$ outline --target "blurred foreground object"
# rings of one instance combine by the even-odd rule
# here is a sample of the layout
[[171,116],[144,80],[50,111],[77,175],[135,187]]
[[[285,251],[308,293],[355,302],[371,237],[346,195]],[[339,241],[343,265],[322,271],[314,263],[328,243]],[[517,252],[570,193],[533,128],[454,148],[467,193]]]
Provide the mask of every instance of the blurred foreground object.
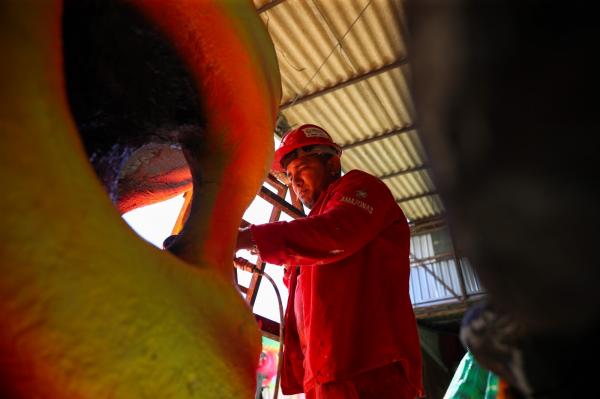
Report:
[[[508,317],[519,335],[514,338],[531,382],[538,376],[557,375],[561,378],[535,397],[583,397],[593,376],[590,368],[577,366],[599,350],[595,335],[600,325],[600,270],[595,249],[599,216],[597,201],[596,150],[594,134],[599,129],[596,108],[598,59],[591,56],[597,47],[598,27],[596,19],[581,0],[565,4],[536,1],[447,1],[421,0],[410,2],[408,9],[415,97],[421,134],[429,154],[437,186],[447,208],[448,219],[462,253],[470,258],[488,292],[490,304],[501,317]],[[547,362],[554,354],[561,362]],[[474,357],[478,359],[479,348],[472,348]],[[560,387],[571,391],[551,391]],[[482,359],[482,367],[491,365]]]

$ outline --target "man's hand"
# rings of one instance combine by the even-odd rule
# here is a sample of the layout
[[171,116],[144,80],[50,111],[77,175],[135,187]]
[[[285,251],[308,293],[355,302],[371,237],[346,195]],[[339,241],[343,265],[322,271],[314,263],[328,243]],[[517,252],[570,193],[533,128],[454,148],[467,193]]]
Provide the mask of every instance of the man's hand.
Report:
[[238,234],[237,238],[235,251],[244,249],[254,251],[256,251],[256,246],[252,238],[250,227],[247,227],[238,229]]

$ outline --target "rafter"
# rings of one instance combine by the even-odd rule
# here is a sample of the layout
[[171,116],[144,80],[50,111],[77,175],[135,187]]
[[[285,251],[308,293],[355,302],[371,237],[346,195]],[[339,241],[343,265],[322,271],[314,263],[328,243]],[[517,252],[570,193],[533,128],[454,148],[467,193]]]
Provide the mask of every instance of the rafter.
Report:
[[313,99],[340,89],[357,83],[369,78],[380,74],[396,68],[407,63],[408,62],[406,58],[402,58],[380,68],[373,70],[361,75],[359,75],[348,80],[318,91],[301,97],[297,97],[292,100],[280,105],[280,111]]
[[436,192],[438,191],[429,191],[431,192],[427,192],[407,197],[403,198],[396,199],[397,204],[398,203],[402,203],[415,200],[418,199],[435,195],[439,194]]
[[391,137],[407,133],[416,129],[416,125],[410,125],[400,128],[396,129],[371,137],[341,146],[343,150],[347,150],[353,148],[367,144],[385,139]]
[[382,180],[384,180],[404,175],[421,171],[426,170],[429,168],[429,164],[425,164],[399,171],[384,175],[378,177]]

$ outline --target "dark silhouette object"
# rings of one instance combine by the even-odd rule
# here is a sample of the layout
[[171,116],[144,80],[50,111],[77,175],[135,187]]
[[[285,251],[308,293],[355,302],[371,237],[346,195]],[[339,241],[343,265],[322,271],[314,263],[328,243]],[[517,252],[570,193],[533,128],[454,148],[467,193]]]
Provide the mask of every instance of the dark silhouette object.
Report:
[[[594,133],[598,131],[596,104],[598,60],[592,55],[597,47],[598,25],[595,16],[582,1],[561,4],[538,1],[447,1],[420,0],[408,4],[408,20],[410,24],[410,52],[414,75],[414,92],[421,135],[429,155],[436,183],[446,206],[448,219],[460,250],[471,259],[489,293],[490,306],[495,315],[484,333],[498,334],[496,323],[507,320],[512,329],[505,338],[523,358],[523,369],[531,390],[520,387],[525,395],[540,397],[584,397],[594,369],[582,365],[598,353],[597,333],[600,319],[600,272],[596,259],[596,227],[600,221],[597,204]],[[506,360],[488,346],[489,339],[471,348],[479,363],[510,381],[510,372],[493,365]]]

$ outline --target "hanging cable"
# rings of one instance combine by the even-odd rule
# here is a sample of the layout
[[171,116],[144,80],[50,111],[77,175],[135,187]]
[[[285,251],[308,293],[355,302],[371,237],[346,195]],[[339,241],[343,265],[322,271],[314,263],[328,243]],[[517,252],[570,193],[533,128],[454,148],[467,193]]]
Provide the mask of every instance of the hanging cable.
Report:
[[262,270],[260,269],[254,264],[242,257],[235,257],[233,261],[235,267],[241,270],[253,273],[257,273],[266,278],[272,285],[276,294],[278,302],[280,315],[279,332],[280,342],[277,359],[277,372],[273,399],[278,399],[282,362],[282,356],[284,341],[283,343],[284,325],[284,316],[282,299],[276,284],[272,278]]
[[369,1],[362,9],[358,15],[355,19],[350,25],[346,31],[333,47],[329,53],[321,63],[313,74],[300,91],[294,98],[290,106],[293,106],[300,97],[301,95],[305,93],[306,88],[310,85],[326,63],[333,54],[338,47],[343,49],[342,43],[347,35],[348,35],[356,23],[360,20],[364,13],[368,8],[371,4],[373,0],[369,0]]

